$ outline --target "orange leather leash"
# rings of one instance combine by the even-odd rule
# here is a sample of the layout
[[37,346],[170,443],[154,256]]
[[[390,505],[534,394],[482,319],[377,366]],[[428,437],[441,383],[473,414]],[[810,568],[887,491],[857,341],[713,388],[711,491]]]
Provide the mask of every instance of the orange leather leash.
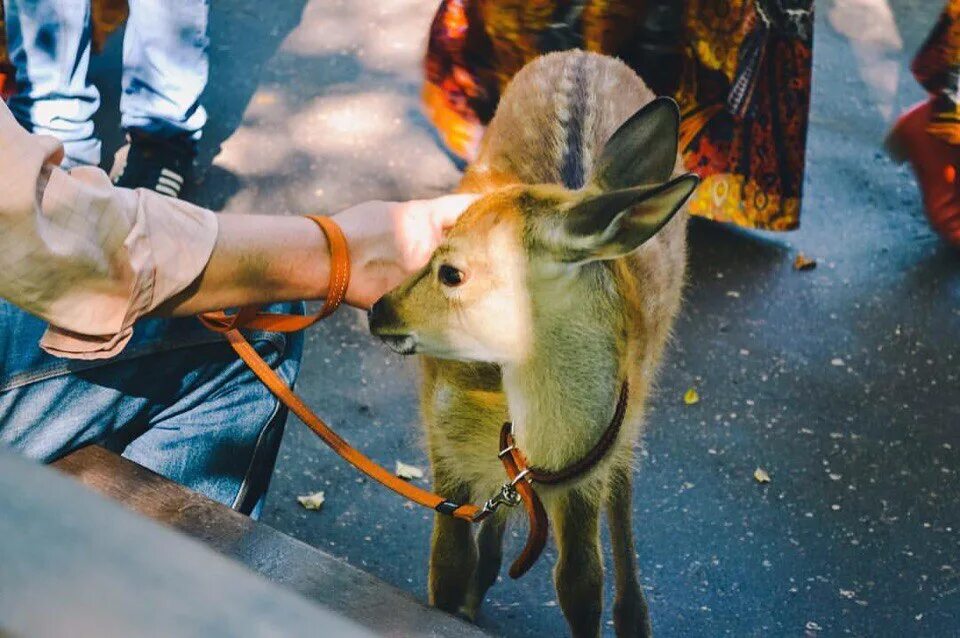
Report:
[[579,477],[597,464],[611,447],[615,441],[625,414],[627,385],[623,385],[613,420],[605,433],[591,451],[579,461],[555,473],[529,467],[526,460],[514,442],[511,423],[505,423],[501,431],[499,457],[510,480],[481,507],[473,504],[458,504],[399,478],[354,448],[327,425],[279,376],[261,357],[239,330],[243,328],[280,332],[301,331],[333,313],[343,301],[350,280],[350,263],[347,242],[340,227],[328,217],[308,216],[325,234],[330,248],[331,278],[327,296],[321,311],[312,315],[292,315],[261,312],[254,306],[242,307],[234,315],[219,311],[203,313],[197,317],[208,328],[223,335],[238,355],[266,387],[337,454],[367,476],[411,501],[440,513],[473,523],[481,522],[503,505],[512,506],[523,504],[529,518],[529,534],[524,548],[509,570],[511,578],[518,578],[529,570],[541,554],[547,539],[548,524],[546,511],[531,483],[535,481],[553,485]]
[[[547,540],[547,514],[537,493],[532,489],[529,470],[513,439],[512,424],[508,422],[502,427],[499,442],[501,448],[498,455],[502,462],[510,481],[501,488],[501,495],[508,497],[508,487],[512,488],[523,504],[531,523],[526,543],[518,558],[510,565],[509,574],[514,580],[526,573],[541,555]],[[534,525],[535,520],[538,524]]]
[[311,315],[293,315],[259,312],[256,307],[244,307],[231,315],[218,311],[200,314],[199,319],[207,328],[223,334],[234,350],[268,389],[330,447],[340,456],[366,475],[415,503],[467,521],[473,521],[481,514],[481,508],[471,504],[462,505],[456,504],[399,478],[358,451],[335,432],[293,391],[261,357],[239,330],[245,328],[281,332],[295,332],[310,326],[333,313],[343,301],[350,280],[350,264],[347,243],[342,231],[337,224],[327,217],[309,216],[322,230],[330,246],[331,274],[329,289],[323,306],[318,313]]

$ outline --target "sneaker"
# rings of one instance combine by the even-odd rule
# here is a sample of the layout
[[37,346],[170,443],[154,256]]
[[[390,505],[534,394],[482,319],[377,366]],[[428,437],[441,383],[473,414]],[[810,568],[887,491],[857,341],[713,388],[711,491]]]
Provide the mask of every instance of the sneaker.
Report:
[[195,152],[193,141],[185,138],[162,139],[136,131],[131,131],[128,135],[129,144],[118,151],[111,177],[117,186],[133,189],[138,188],[146,188],[169,197],[181,198],[184,186],[192,181]]

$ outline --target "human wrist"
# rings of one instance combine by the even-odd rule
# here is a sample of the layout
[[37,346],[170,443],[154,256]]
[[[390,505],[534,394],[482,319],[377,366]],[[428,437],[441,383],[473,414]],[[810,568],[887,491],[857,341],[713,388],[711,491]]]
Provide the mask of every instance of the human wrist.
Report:
[[349,304],[359,308],[368,308],[383,292],[382,271],[392,269],[395,259],[391,250],[395,242],[396,221],[394,217],[397,204],[393,202],[379,201],[367,201],[349,208],[333,216],[332,220],[339,225],[346,239],[349,252],[352,274],[345,301]]
[[329,242],[324,232],[311,219],[303,218],[309,225],[313,248],[310,252],[309,262],[310,266],[306,269],[310,274],[303,283],[307,291],[306,299],[315,300],[325,298],[329,290],[330,274],[332,261]]
[[295,216],[291,217],[277,217],[270,248],[269,269],[263,272],[262,280],[248,282],[251,288],[272,291],[272,296],[289,300],[298,299],[315,300],[325,298],[328,292],[331,266],[330,246],[326,235],[316,223],[307,217]]
[[350,254],[347,238],[339,224],[330,217],[312,215],[307,217],[322,231],[328,248],[327,255],[328,284],[324,296],[324,304],[318,316],[321,318],[333,313],[345,299],[351,276],[351,265]]

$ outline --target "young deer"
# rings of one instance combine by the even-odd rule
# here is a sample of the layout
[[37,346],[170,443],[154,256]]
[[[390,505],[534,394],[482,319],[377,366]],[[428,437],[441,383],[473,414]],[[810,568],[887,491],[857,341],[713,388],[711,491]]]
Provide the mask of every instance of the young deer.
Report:
[[[516,443],[532,465],[553,470],[567,467],[588,453],[610,425],[623,384],[629,387],[626,418],[609,453],[570,486],[534,486],[551,519],[559,554],[554,576],[559,603],[575,636],[599,636],[603,570],[599,540],[599,517],[602,506],[609,517],[616,580],[615,625],[618,636],[650,635],[647,607],[638,580],[632,533],[632,461],[648,391],[680,303],[685,264],[686,201],[698,183],[696,176],[682,173],[677,151],[679,112],[673,100],[657,99],[629,67],[611,58],[584,52],[563,52],[540,57],[521,70],[507,88],[483,140],[479,156],[468,169],[458,190],[483,194],[453,227],[426,267],[375,305],[370,316],[371,330],[400,354],[423,354],[422,406],[436,491],[456,502],[483,501],[501,487],[505,474],[497,455],[501,424],[512,419]],[[469,523],[437,514],[434,526],[429,577],[430,601],[438,607],[473,617],[499,571],[506,512],[503,508],[483,522],[475,539]]]

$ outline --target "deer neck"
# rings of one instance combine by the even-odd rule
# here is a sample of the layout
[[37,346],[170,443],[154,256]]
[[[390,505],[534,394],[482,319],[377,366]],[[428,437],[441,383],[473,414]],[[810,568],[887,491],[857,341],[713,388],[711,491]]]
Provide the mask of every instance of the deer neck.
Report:
[[[549,469],[559,469],[579,459],[591,449],[612,421],[623,381],[622,362],[625,347],[621,317],[609,309],[619,307],[608,298],[597,298],[597,281],[568,283],[552,297],[561,301],[534,309],[536,317],[533,345],[522,360],[502,366],[504,388],[517,443],[532,465]],[[611,290],[610,282],[603,282],[604,289]]]

